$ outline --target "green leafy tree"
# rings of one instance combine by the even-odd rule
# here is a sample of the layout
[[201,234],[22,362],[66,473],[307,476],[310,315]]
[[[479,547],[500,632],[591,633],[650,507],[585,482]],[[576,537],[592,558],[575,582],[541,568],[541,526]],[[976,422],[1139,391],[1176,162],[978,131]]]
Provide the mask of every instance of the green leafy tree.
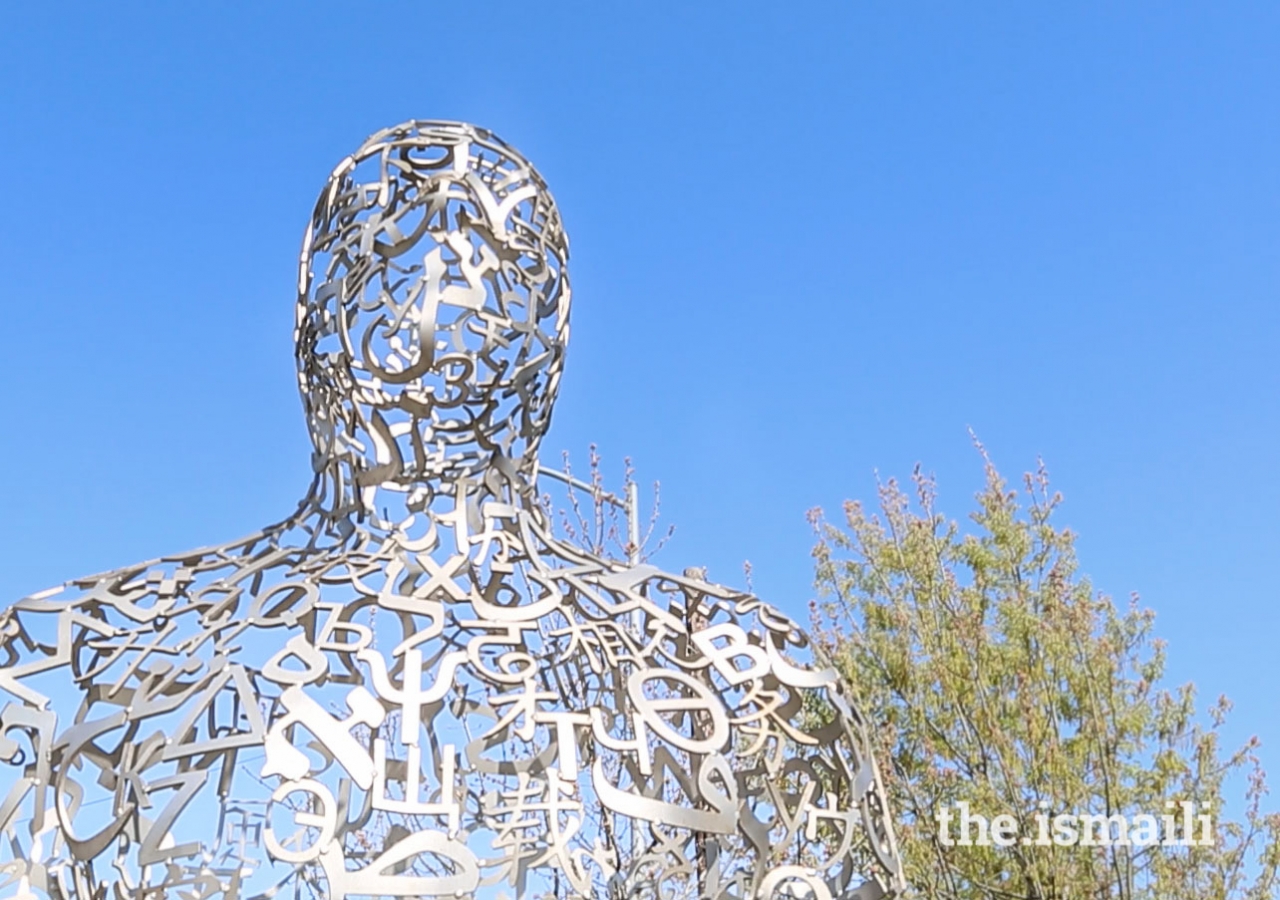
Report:
[[[1159,898],[1272,898],[1280,862],[1280,817],[1261,811],[1267,785],[1255,754],[1256,738],[1235,753],[1223,754],[1218,735],[1229,705],[1224,697],[1208,710],[1207,724],[1199,724],[1193,686],[1163,688],[1164,648],[1152,635],[1153,614],[1133,600],[1121,609],[1077,573],[1073,533],[1052,521],[1062,497],[1051,491],[1044,468],[1025,477],[1023,491],[1010,490],[985,455],[987,476],[968,530],[935,510],[935,484],[916,468],[912,497],[893,481],[881,485],[877,514],[846,502],[841,526],[814,512],[817,600],[813,607],[814,639],[860,693],[864,711],[876,725],[877,752],[898,824],[909,880],[920,897],[950,898]],[[1089,827],[1074,844],[1055,827],[1058,814],[1177,816],[1154,821],[1157,841],[1182,839],[1181,801],[1211,815],[1213,846],[1139,845],[1149,832],[1123,844],[1117,828]],[[1012,846],[979,845],[976,819],[966,847],[956,820],[943,834],[937,812],[963,802],[974,815],[1013,815]],[[1244,794],[1236,822],[1223,816],[1228,788]],[[1052,830],[1042,842],[1040,815]]]

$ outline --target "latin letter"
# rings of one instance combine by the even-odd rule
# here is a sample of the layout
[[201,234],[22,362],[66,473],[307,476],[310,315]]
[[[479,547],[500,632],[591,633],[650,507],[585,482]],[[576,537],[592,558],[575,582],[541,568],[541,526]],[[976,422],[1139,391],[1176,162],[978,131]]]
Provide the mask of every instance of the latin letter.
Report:
[[1045,801],[1041,801],[1039,808],[1034,817],[1037,824],[1037,835],[1035,842],[1037,846],[1051,846],[1051,842],[1049,834],[1049,818],[1047,814],[1048,805]]
[[949,833],[949,827],[952,817],[949,807],[944,805],[938,808],[936,815],[939,826],[939,839],[943,846],[950,847],[954,845]]
[[993,843],[1000,847],[1014,846],[1018,829],[1017,819],[1009,813],[995,815],[991,821],[991,834]]
[[1134,845],[1139,847],[1155,845],[1159,843],[1158,824],[1154,816],[1146,813],[1134,816],[1134,827],[1130,834],[1130,840]]
[[1203,808],[1207,811],[1197,817],[1201,826],[1201,834],[1197,843],[1201,846],[1213,846],[1215,842],[1215,833],[1213,828],[1211,815],[1209,814],[1210,806],[1207,805]]
[[1073,814],[1064,813],[1056,815],[1053,819],[1053,827],[1054,831],[1053,844],[1060,846],[1070,846],[1076,843],[1078,833],[1074,825],[1077,818]]
[[974,844],[969,835],[969,825],[975,822],[978,826],[978,836],[976,842],[977,846],[986,846],[990,844],[988,833],[988,820],[980,814],[970,814],[968,803],[963,801],[956,804],[961,812],[960,826],[961,830],[961,838],[958,843],[962,846],[970,846]]

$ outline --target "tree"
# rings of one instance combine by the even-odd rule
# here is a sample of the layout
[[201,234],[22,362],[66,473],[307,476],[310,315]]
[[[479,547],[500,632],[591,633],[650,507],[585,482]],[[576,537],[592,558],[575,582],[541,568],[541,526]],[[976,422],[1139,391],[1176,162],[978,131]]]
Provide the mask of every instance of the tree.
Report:
[[[547,479],[539,483],[539,503],[559,538],[598,557],[619,561],[631,559],[642,563],[661,550],[674,534],[675,526],[671,524],[653,541],[660,513],[660,483],[653,482],[648,522],[630,521],[630,515],[640,516],[640,509],[630,510],[624,497],[640,501],[635,471],[630,457],[623,458],[623,479],[621,491],[612,492],[607,489],[602,460],[594,443],[588,449],[588,481],[582,481],[574,476],[568,451],[563,451],[561,470],[544,467],[539,472]],[[555,490],[556,496],[546,489]]]
[[[1230,704],[1224,697],[1208,710],[1208,725],[1198,723],[1194,687],[1163,688],[1164,646],[1152,633],[1153,615],[1134,599],[1121,609],[1077,573],[1073,533],[1052,521],[1062,496],[1052,492],[1043,466],[1025,477],[1023,491],[1010,490],[983,451],[986,475],[970,534],[935,511],[935,482],[915,469],[914,500],[893,480],[880,486],[878,515],[846,502],[842,528],[811,512],[818,540],[814,551],[819,598],[812,607],[814,639],[859,693],[873,730],[911,884],[920,897],[1066,900],[1080,898],[1272,898],[1280,864],[1280,817],[1261,810],[1267,784],[1255,753],[1257,738],[1228,756],[1220,750],[1219,731]],[[1183,839],[1182,801],[1211,816],[1213,846],[1166,846],[1147,842]],[[999,814],[1012,845],[979,845],[978,820],[970,818],[972,845],[960,844],[960,803],[989,822]],[[1115,820],[1081,819],[1074,845],[1055,816],[1125,816],[1135,830],[1126,844]],[[1221,815],[1231,787],[1242,787],[1242,817],[1232,822]],[[944,833],[937,815],[945,808],[953,818]],[[1193,819],[1192,839],[1200,839],[1202,825]]]

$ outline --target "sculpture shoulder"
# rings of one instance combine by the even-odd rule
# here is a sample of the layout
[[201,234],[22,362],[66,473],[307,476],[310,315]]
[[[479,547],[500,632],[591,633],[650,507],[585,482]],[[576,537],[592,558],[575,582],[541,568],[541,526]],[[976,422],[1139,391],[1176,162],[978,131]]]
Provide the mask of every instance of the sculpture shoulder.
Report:
[[807,634],[790,616],[757,596],[709,581],[703,568],[687,568],[680,576],[644,564],[599,576],[602,586],[643,597],[663,612],[669,625],[686,632],[694,650],[732,683],[741,683],[748,673],[762,678],[765,672],[782,683],[798,689],[834,688],[840,683],[837,675]]
[[48,707],[51,695],[33,685],[53,671],[71,667],[75,681],[82,681],[88,660],[110,656],[109,645],[131,646],[146,642],[175,657],[198,647],[199,638],[246,617],[246,611],[275,584],[285,582],[326,556],[324,552],[283,546],[272,531],[263,530],[234,541],[168,555],[73,580],[23,598],[0,611],[0,698],[7,694],[31,706]]
[[224,592],[274,571],[296,568],[308,561],[326,555],[326,551],[288,545],[279,539],[278,529],[264,529],[233,541],[165,555],[92,575],[76,578],[18,600],[4,610],[6,616],[111,608],[141,622],[169,614],[187,603],[209,603],[209,591]]

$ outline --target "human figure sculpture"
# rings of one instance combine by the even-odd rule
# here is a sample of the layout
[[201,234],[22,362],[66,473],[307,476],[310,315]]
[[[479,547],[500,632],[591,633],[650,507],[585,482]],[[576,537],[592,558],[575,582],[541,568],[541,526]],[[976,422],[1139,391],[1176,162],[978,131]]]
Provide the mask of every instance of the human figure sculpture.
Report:
[[883,898],[900,894],[901,870],[865,725],[834,672],[816,663],[804,635],[789,619],[754,597],[687,575],[597,557],[556,538],[537,499],[537,452],[552,409],[568,334],[568,247],[557,209],[539,175],[519,154],[485,130],[452,122],[412,122],[377,133],[333,171],[303,242],[295,331],[299,382],[314,446],[312,487],[294,516],[248,537],[69,582],[12,604],[0,618],[0,897],[106,900],[431,897],[752,898]]

